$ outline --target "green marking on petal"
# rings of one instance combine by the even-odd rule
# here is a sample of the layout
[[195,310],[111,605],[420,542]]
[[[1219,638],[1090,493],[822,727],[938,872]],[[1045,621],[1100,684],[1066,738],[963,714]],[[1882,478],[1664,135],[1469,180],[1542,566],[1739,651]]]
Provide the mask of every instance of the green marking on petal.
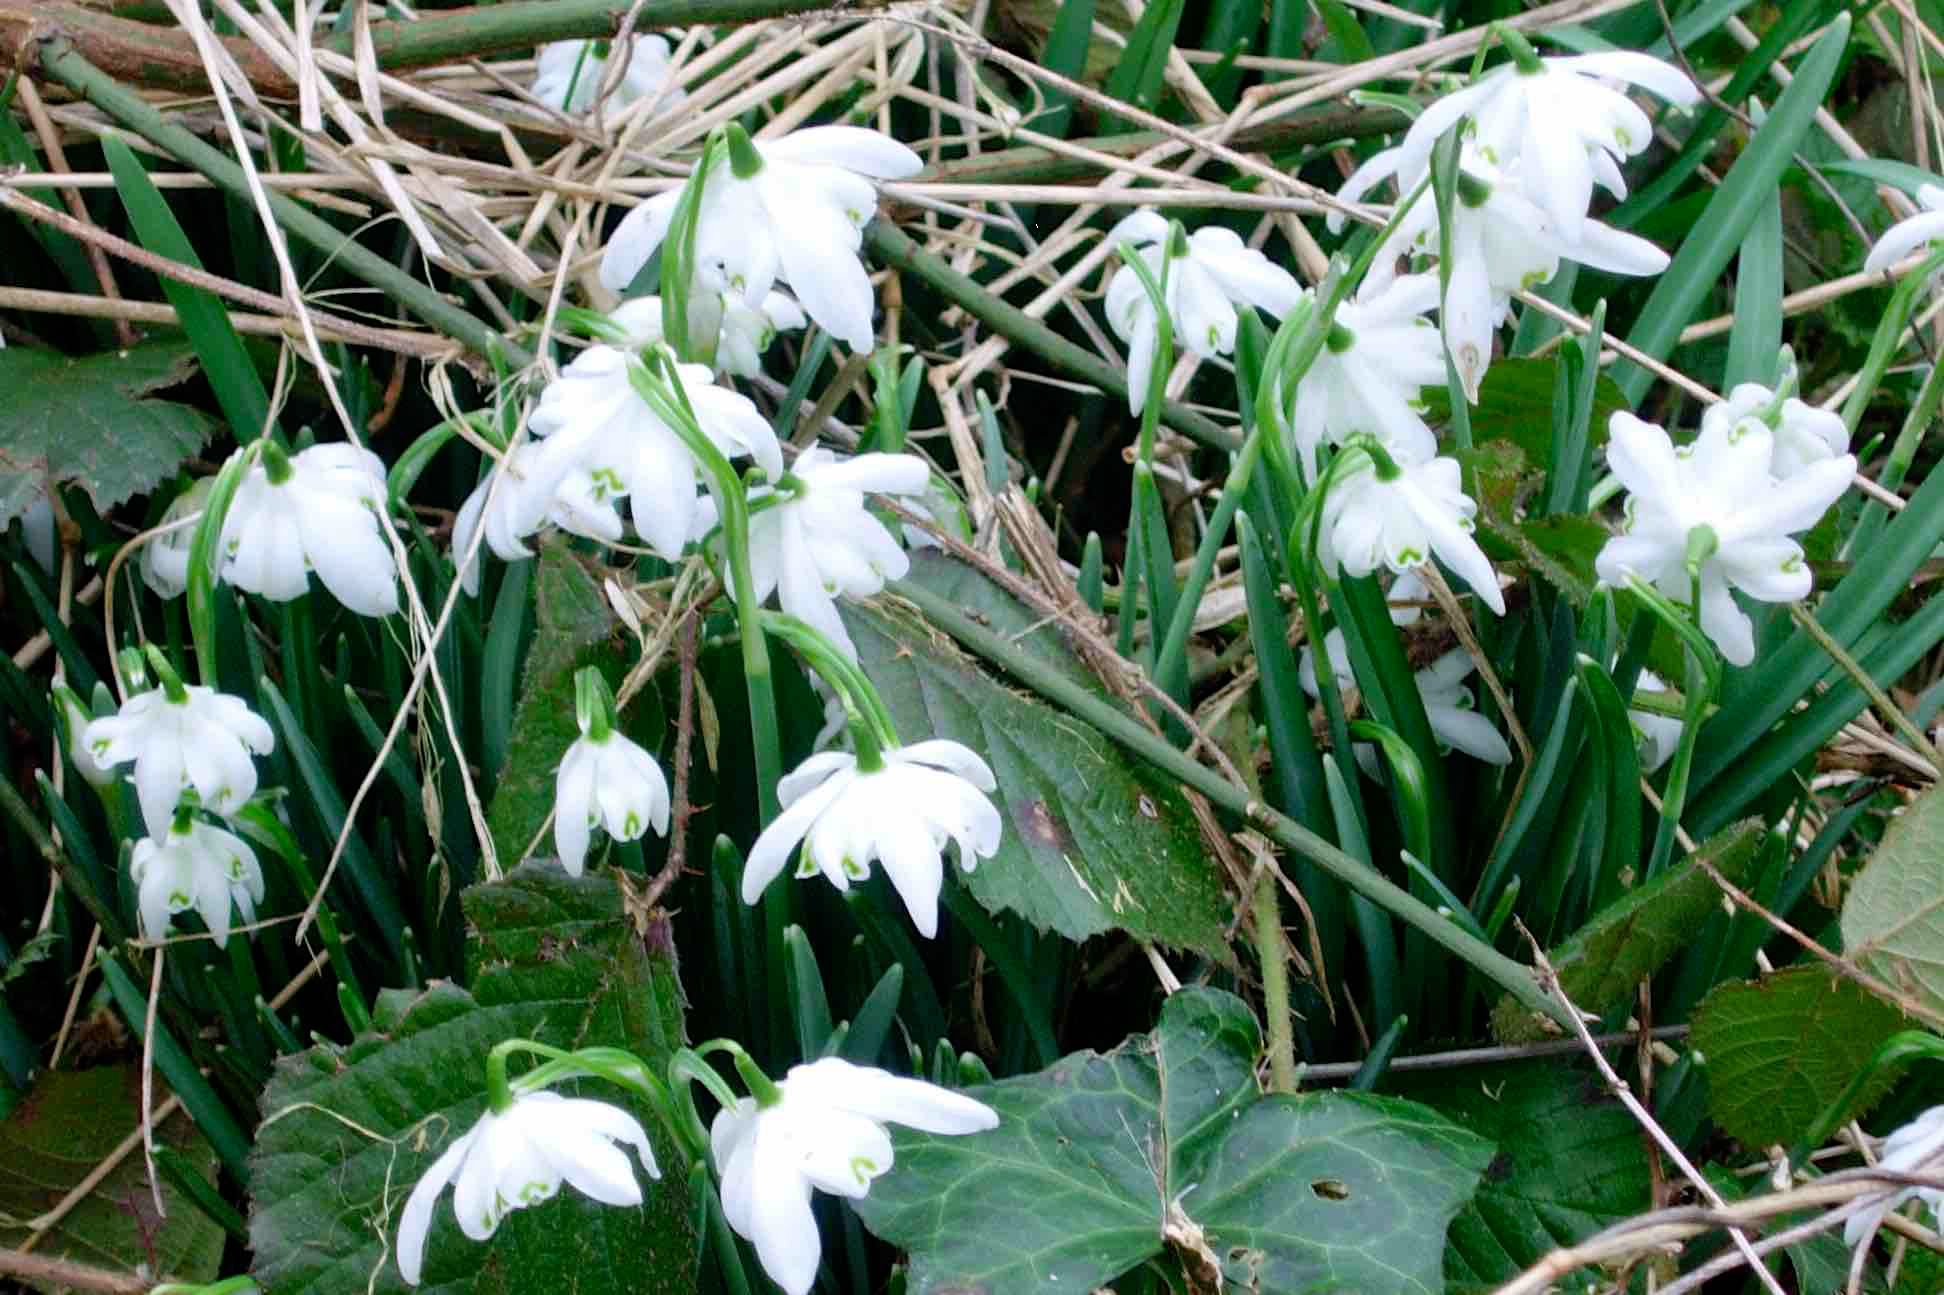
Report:
[[866,1184],[881,1171],[874,1160],[861,1156],[853,1156],[850,1162],[850,1168],[857,1181],[861,1184]]

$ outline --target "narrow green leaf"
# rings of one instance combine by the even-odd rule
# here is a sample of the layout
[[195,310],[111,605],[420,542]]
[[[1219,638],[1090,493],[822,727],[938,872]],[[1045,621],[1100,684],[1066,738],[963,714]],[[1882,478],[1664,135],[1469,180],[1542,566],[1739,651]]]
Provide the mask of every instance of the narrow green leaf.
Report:
[[[1664,359],[1709,293],[1776,188],[1810,126],[1839,67],[1852,25],[1849,13],[1841,13],[1803,58],[1793,79],[1726,176],[1656,285],[1627,340],[1650,358]],[[1619,387],[1636,406],[1654,380],[1648,371],[1624,360],[1616,368]]]
[[1746,381],[1773,386],[1776,380],[1782,336],[1783,258],[1783,225],[1779,189],[1759,205],[1738,251],[1733,320],[1722,384],[1724,392]]
[[801,926],[791,925],[784,932],[784,952],[799,1054],[806,1059],[821,1056],[832,1033],[832,1020],[822,977],[813,949]]
[[[202,363],[203,371],[238,443],[246,443],[270,430],[269,398],[260,376],[228,314],[226,306],[212,293],[168,277],[159,277],[160,286],[177,313],[181,327]],[[105,134],[100,141],[120,198],[138,238],[149,252],[195,269],[204,268],[172,210],[133,151],[115,134]]]
[[[1095,5],[1094,0],[1062,0],[1041,55],[1041,64],[1050,71],[1070,80],[1083,78],[1092,33]],[[1064,139],[1071,127],[1072,95],[1057,89],[1047,89],[1045,97],[1046,108],[1027,121],[1028,126],[1051,137]]]
[[1130,34],[1119,62],[1103,87],[1107,95],[1152,111],[1158,106],[1168,55],[1172,49],[1185,5],[1183,0],[1151,0]]

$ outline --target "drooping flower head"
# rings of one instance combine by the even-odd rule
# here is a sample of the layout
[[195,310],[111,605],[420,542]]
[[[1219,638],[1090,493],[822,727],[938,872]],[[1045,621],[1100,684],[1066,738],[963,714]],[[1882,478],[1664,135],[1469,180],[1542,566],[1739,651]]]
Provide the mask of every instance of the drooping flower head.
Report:
[[314,570],[329,592],[349,609],[368,616],[386,616],[398,610],[395,564],[377,512],[388,505],[384,466],[374,453],[348,443],[317,445],[289,457],[271,444],[244,476],[223,520],[221,577],[233,587],[285,602],[308,591],[308,574]]
[[[1532,185],[1522,174],[1534,164],[1526,159],[1498,165],[1470,145],[1461,152],[1453,209],[1449,279],[1442,304],[1442,325],[1451,358],[1469,399],[1473,400],[1492,358],[1492,333],[1506,318],[1513,294],[1550,280],[1563,258],[1619,275],[1654,275],[1668,267],[1669,257],[1649,241],[1588,218],[1570,236],[1530,194]],[[1428,191],[1421,194],[1378,251],[1366,281],[1375,292],[1387,285],[1400,259],[1408,255],[1439,256],[1442,237],[1438,206]],[[1422,165],[1405,170],[1408,159],[1401,146],[1376,153],[1345,181],[1337,196],[1346,203],[1359,200],[1385,179],[1395,176],[1402,194],[1416,193],[1429,171]],[[1333,211],[1328,221],[1333,229],[1341,228],[1343,214]]]
[[[876,212],[877,198],[871,179],[903,179],[922,169],[922,159],[906,146],[875,131],[850,126],[821,126],[798,130],[780,139],[751,141],[730,130],[730,155],[707,172],[696,218],[695,261],[698,284],[704,291],[736,294],[751,309],[760,309],[778,280],[788,284],[809,317],[856,352],[873,346],[873,292],[859,256],[863,229]],[[665,239],[683,194],[678,188],[661,194],[632,210],[610,238],[601,266],[600,280],[611,292],[623,292]]]
[[[533,556],[525,540],[548,523],[582,537],[612,543],[623,539],[624,530],[618,509],[622,483],[563,456],[548,458],[539,443],[525,440],[509,450],[503,467],[483,478],[455,516],[451,554],[456,563],[464,560],[483,526],[485,546],[504,561],[517,561]],[[480,564],[476,553],[461,573],[462,585],[470,595],[479,592]]]
[[[594,105],[613,56],[613,41],[569,40],[547,44],[538,51],[535,79],[531,88],[535,97],[561,112],[577,116],[588,112]],[[669,76],[669,47],[663,36],[643,33],[630,40],[628,66],[605,103],[609,112],[618,112],[661,91],[658,108],[672,108],[685,100],[685,93],[678,87],[662,88]]]
[[127,699],[117,714],[93,720],[82,733],[82,745],[99,768],[106,770],[133,760],[135,787],[149,834],[159,838],[170,832],[183,791],[193,786],[201,806],[218,814],[231,815],[255,794],[258,778],[251,754],[268,754],[275,742],[270,726],[240,699],[202,686],[184,686],[172,679],[166,684]]
[[[780,331],[802,330],[808,322],[800,307],[787,293],[773,290],[757,305],[747,304],[739,294],[728,292],[695,293],[690,304],[691,336],[712,331],[715,335],[714,364],[719,371],[741,377],[753,377],[761,371],[761,358]],[[640,350],[663,341],[662,298],[651,295],[626,301],[608,314],[611,321],[627,331],[627,347]]]
[[651,825],[659,836],[667,833],[671,805],[668,784],[654,757],[615,728],[613,700],[597,669],[586,666],[576,677],[578,722],[581,734],[565,752],[556,774],[555,840],[561,863],[569,875],[581,876],[593,826],[600,825],[614,841],[637,841]]
[[167,529],[146,543],[142,549],[141,568],[144,581],[153,592],[166,600],[181,596],[187,589],[190,553],[197,527],[193,524],[176,525],[201,512],[215,483],[215,476],[200,478],[175,498],[165,511],[158,525]]
[[1821,460],[1778,482],[1771,472],[1774,436],[1757,418],[1705,426],[1693,445],[1676,450],[1665,430],[1620,410],[1611,417],[1608,465],[1629,491],[1622,533],[1608,540],[1595,561],[1600,580],[1617,585],[1631,572],[1677,602],[1686,603],[1695,593],[1687,562],[1698,558],[1699,623],[1730,664],[1747,665],[1754,657],[1753,626],[1732,595],[1731,586],[1761,601],[1786,602],[1806,597],[1813,583],[1800,546],[1791,536],[1812,527],[1848,486],[1855,473],[1855,458],[1847,454]]
[[[1253,305],[1280,319],[1302,299],[1303,291],[1294,278],[1260,251],[1246,246],[1233,229],[1208,225],[1187,236],[1185,250],[1178,255],[1170,247],[1170,224],[1157,213],[1144,208],[1123,219],[1109,235],[1113,240],[1130,242],[1163,291],[1177,347],[1204,357],[1231,353],[1238,324],[1237,302]],[[1122,265],[1109,282],[1105,304],[1109,321],[1129,347],[1128,392],[1131,413],[1140,414],[1147,396],[1158,339],[1158,323],[1151,300],[1133,267]]]
[[946,842],[956,843],[961,869],[968,871],[998,850],[1001,817],[989,797],[997,784],[986,762],[958,742],[935,739],[873,753],[879,767],[865,769],[858,756],[834,750],[813,755],[778,783],[778,798],[783,808],[753,845],[743,872],[742,895],[751,904],[801,850],[795,874],[803,878],[820,872],[841,891],[867,876],[873,859],[881,863],[922,935],[935,936]]
[[[544,391],[528,427],[542,441],[531,461],[530,476],[542,498],[553,499],[560,483],[575,472],[585,472],[610,495],[627,494],[635,529],[658,556],[674,561],[697,532],[699,472],[694,456],[679,434],[636,389],[630,374],[642,363],[629,351],[606,345],[588,347]],[[773,429],[748,398],[714,384],[713,376],[704,365],[679,365],[679,380],[704,437],[727,458],[751,457],[773,481],[782,475],[782,454]]]
[[1318,558],[1332,575],[1340,568],[1352,576],[1365,576],[1383,565],[1399,575],[1438,557],[1496,613],[1504,615],[1505,606],[1494,569],[1472,535],[1476,505],[1462,490],[1458,461],[1442,456],[1424,463],[1402,462],[1384,466],[1368,459],[1345,470],[1330,486],[1323,502]]
[[232,927],[232,907],[245,925],[255,921],[255,906],[265,895],[264,879],[254,851],[240,836],[181,814],[164,833],[137,841],[131,855],[131,877],[137,889],[141,930],[145,939],[160,940],[169,933],[174,915],[194,908],[220,948],[226,946]]
[[[930,469],[914,455],[870,453],[842,460],[821,447],[812,447],[797,458],[788,477],[777,487],[752,490],[749,538],[754,595],[760,602],[776,591],[783,610],[810,624],[853,660],[857,653],[834,603],[837,596],[868,597],[883,591],[886,580],[902,578],[909,569],[909,558],[890,530],[866,508],[867,494],[921,496],[930,487]],[[712,528],[716,520],[713,500],[704,500],[701,530]]]
[[551,1199],[564,1181],[600,1203],[631,1208],[643,1202],[642,1190],[618,1143],[630,1144],[651,1179],[660,1176],[647,1135],[637,1120],[616,1106],[596,1100],[567,1098],[548,1090],[517,1093],[505,1110],[488,1110],[472,1128],[450,1145],[419,1180],[407,1200],[398,1225],[396,1255],[401,1277],[412,1286],[421,1282],[425,1246],[438,1198],[448,1184],[453,1185],[453,1210],[462,1232],[474,1242],[489,1239],[506,1213]]
[[752,1242],[765,1272],[789,1295],[806,1295],[813,1285],[821,1255],[821,1240],[810,1203],[813,1188],[855,1199],[867,1195],[871,1182],[891,1168],[895,1156],[886,1123],[896,1123],[934,1134],[963,1135],[997,1127],[997,1112],[972,1098],[926,1083],[830,1057],[792,1068],[775,1086],[777,1099],[765,1107],[749,1096],[718,1112],[710,1129],[712,1152],[721,1177],[723,1214],[736,1232]]
[[1298,385],[1290,417],[1290,436],[1309,480],[1316,479],[1318,448],[1321,444],[1341,445],[1356,433],[1372,436],[1396,458],[1425,462],[1436,455],[1435,438],[1419,412],[1422,389],[1445,381],[1444,359],[1437,327],[1423,316],[1438,305],[1439,284],[1435,274],[1401,276],[1373,292],[1368,282],[1357,298],[1339,304],[1326,343]]
[[1596,181],[1619,199],[1627,192],[1618,164],[1642,151],[1652,140],[1652,121],[1615,83],[1643,86],[1681,109],[1699,103],[1700,89],[1678,68],[1646,54],[1622,50],[1539,60],[1515,32],[1506,38],[1515,58],[1487,73],[1475,83],[1433,102],[1413,123],[1401,144],[1400,172],[1417,173],[1427,165],[1436,140],[1460,120],[1469,120],[1469,140],[1488,161],[1501,165],[1522,162],[1527,195],[1540,205],[1566,240],[1579,239]]
[[1702,429],[1718,428],[1725,432],[1747,418],[1766,424],[1773,433],[1773,454],[1769,470],[1779,481],[1795,475],[1811,465],[1849,453],[1850,433],[1840,414],[1812,406],[1793,396],[1777,399],[1776,391],[1756,383],[1737,384],[1725,400],[1709,406],[1702,414]]
[[1944,238],[1944,187],[1926,184],[1919,187],[1918,198],[1922,210],[1891,227],[1873,246],[1866,258],[1864,268],[1866,273],[1878,273],[1888,269],[1916,250]]

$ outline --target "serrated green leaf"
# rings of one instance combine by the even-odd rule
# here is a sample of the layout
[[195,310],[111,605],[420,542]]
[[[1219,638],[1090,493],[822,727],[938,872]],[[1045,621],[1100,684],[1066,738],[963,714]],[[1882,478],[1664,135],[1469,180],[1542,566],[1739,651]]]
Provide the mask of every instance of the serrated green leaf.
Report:
[[[1689,1043],[1706,1058],[1710,1113],[1722,1130],[1752,1149],[1793,1142],[1837,1099],[1885,1040],[1907,1024],[1898,1010],[1819,963],[1792,967],[1754,981],[1733,982],[1716,987],[1695,1009]],[[1897,1078],[1894,1066],[1875,1075],[1841,1119],[1862,1116]]]
[[181,462],[209,442],[211,421],[188,405],[150,398],[151,393],[179,384],[195,370],[194,351],[179,342],[150,342],[124,350],[74,358],[50,350],[19,347],[0,350],[0,527],[4,527],[50,485],[80,485],[102,513],[172,476]]
[[[1148,939],[1226,959],[1226,933],[1231,907],[1220,872],[1208,856],[1182,790],[1137,765],[1091,727],[998,684],[915,621],[869,609],[846,607],[844,613],[863,667],[881,693],[905,743],[938,736],[964,743],[987,760],[998,782],[997,802],[1006,823],[998,853],[962,878],[976,899],[989,910],[1009,910],[1076,941],[1115,928]],[[1001,631],[1025,631],[1036,619],[974,572],[945,558],[914,561],[909,579],[945,592]],[[1051,628],[1041,628],[1019,640],[1076,675],[1082,670]]]
[[1046,1071],[970,1090],[1001,1114],[998,1128],[969,1138],[898,1132],[896,1168],[855,1205],[867,1228],[912,1252],[908,1287],[915,1295],[976,1289],[990,1295],[1095,1288],[1170,1252],[1211,1287],[1222,1280],[1262,1294],[1320,1290],[1439,1291],[1445,1228],[1490,1159],[1490,1145],[1415,1102],[1338,1092],[1261,1097],[1253,1079],[1260,1034],[1248,1006],[1225,992],[1195,987],[1170,996],[1154,1034],[1132,1038],[1110,1054],[1074,1053]]
[[[472,1126],[485,1108],[484,1061],[490,1048],[507,1037],[527,1037],[564,1049],[598,1045],[628,1048],[658,1071],[682,1042],[681,992],[665,925],[639,939],[611,877],[568,878],[553,866],[535,864],[464,893],[472,990],[435,983],[382,1033],[366,1033],[344,1049],[323,1046],[281,1060],[261,1102],[265,1117],[253,1156],[251,1235],[256,1277],[272,1295],[406,1291],[390,1248],[404,1196],[438,1155]],[[509,1212],[488,1243],[468,1242],[454,1222],[449,1193],[435,1211],[420,1292],[686,1292],[693,1290],[695,1251],[686,1176],[677,1170],[644,1185],[644,1204],[636,1210],[600,1206],[566,1187],[545,1204]],[[666,1131],[644,1107],[633,1105],[665,1168],[681,1163]],[[583,1094],[631,1106],[616,1087],[584,1080]]]
[[[1555,1247],[1573,1244],[1607,1226],[1651,1208],[1651,1185],[1637,1124],[1585,1063],[1569,1059],[1466,1068],[1456,1079],[1447,1071],[1386,1084],[1388,1089],[1426,1103],[1498,1147],[1475,1194],[1450,1225],[1445,1272],[1449,1292],[1487,1291],[1514,1277]],[[1562,1280],[1561,1289],[1584,1289],[1584,1282]]]
[[[1701,921],[1720,904],[1721,893],[1713,880],[1699,865],[1696,857],[1707,858],[1726,879],[1739,885],[1755,860],[1763,829],[1760,821],[1750,820],[1727,829],[1699,845],[1694,855],[1602,909],[1577,933],[1548,955],[1569,998],[1582,1010],[1601,1014],[1623,1003],[1641,979],[1651,975],[1688,942]],[[1555,1032],[1508,996],[1501,999],[1492,1016],[1494,1033],[1505,1043],[1551,1037]]]
[[[140,1125],[140,1066],[130,1064],[43,1073],[18,1106],[0,1124],[0,1247],[18,1247],[30,1233],[24,1222],[51,1210]],[[161,1189],[165,1216],[157,1217],[142,1156],[126,1156],[36,1247],[35,1254],[131,1275],[140,1270],[145,1280],[173,1279],[201,1283],[216,1277],[224,1245],[223,1231],[165,1179]],[[157,1126],[157,1143],[181,1154],[205,1180],[215,1178],[216,1155],[186,1115],[179,1113]],[[48,1282],[39,1289],[62,1289]]]
[[1937,882],[1944,865],[1944,796],[1934,789],[1918,797],[1889,824],[1875,853],[1853,881],[1844,900],[1841,922],[1844,950],[1863,969],[1940,1012],[1944,1012],[1944,890]]
[[[588,563],[560,541],[543,546],[534,575],[535,627],[505,748],[506,753],[488,812],[488,824],[500,859],[509,866],[517,861],[554,805],[556,770],[567,748],[579,735],[575,713],[574,675],[583,665],[600,667],[611,688],[618,687],[628,663],[615,639],[621,625]],[[663,718],[653,688],[640,692],[620,718],[625,733],[653,753],[659,744]],[[538,854],[551,854],[544,842]]]
[[[1520,447],[1527,464],[1537,470],[1549,470],[1554,449],[1554,391],[1560,359],[1555,355],[1541,358],[1510,358],[1494,362],[1480,383],[1479,400],[1469,413],[1474,445],[1500,440]],[[1605,445],[1611,413],[1629,406],[1614,380],[1603,374],[1597,380],[1589,426],[1590,448]],[[1426,417],[1437,422],[1450,416],[1449,395],[1442,387],[1425,389]]]

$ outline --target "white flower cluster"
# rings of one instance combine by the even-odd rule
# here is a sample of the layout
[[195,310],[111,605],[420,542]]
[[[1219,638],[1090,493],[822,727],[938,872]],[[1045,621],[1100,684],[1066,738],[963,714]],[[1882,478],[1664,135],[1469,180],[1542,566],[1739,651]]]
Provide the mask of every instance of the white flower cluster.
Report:
[[1812,527],[1850,485],[1857,469],[1842,419],[1793,399],[1778,400],[1769,389],[1748,383],[1708,410],[1693,444],[1676,448],[1666,430],[1620,410],[1611,417],[1607,461],[1615,477],[1629,490],[1621,533],[1609,540],[1598,555],[1596,569],[1601,581],[1617,585],[1633,574],[1678,603],[1695,600],[1701,627],[1731,665],[1748,665],[1756,655],[1752,622],[1735,601],[1731,588],[1763,602],[1791,602],[1807,596],[1813,582],[1796,535]]
[[259,781],[252,754],[268,754],[275,742],[270,726],[238,698],[200,686],[185,686],[169,674],[159,686],[131,697],[113,714],[85,722],[77,702],[68,706],[70,732],[76,736],[72,757],[85,774],[107,778],[118,766],[133,762],[133,779],[146,836],[135,843],[131,857],[141,931],[146,939],[158,940],[169,934],[175,914],[196,910],[219,947],[226,946],[232,926],[232,908],[245,924],[255,921],[255,905],[264,898],[264,878],[253,848],[235,832],[192,817],[192,808],[228,820],[254,796]]

